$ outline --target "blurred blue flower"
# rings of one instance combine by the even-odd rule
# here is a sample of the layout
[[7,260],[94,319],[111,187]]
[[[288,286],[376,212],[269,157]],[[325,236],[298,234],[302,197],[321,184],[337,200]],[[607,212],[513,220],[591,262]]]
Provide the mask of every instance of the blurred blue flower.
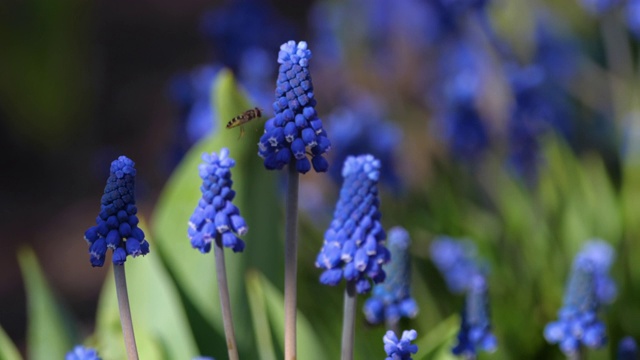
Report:
[[220,241],[223,246],[230,248],[235,252],[242,252],[245,246],[244,242],[235,235],[241,236],[247,233],[248,228],[238,209],[232,202],[235,196],[235,191],[231,189],[232,184],[231,175],[231,168],[235,166],[235,161],[230,157],[228,148],[222,148],[219,154],[214,153],[202,155],[203,162],[199,167],[199,174],[203,181],[201,188],[202,196],[189,221],[188,233],[192,246],[203,253],[209,253],[212,240]]
[[325,233],[323,246],[316,259],[315,266],[324,270],[320,277],[320,282],[326,285],[336,286],[342,279],[355,282],[357,293],[367,293],[371,288],[370,279],[375,283],[383,282],[386,275],[382,265],[390,261],[390,253],[384,245],[386,234],[380,222],[381,214],[379,210],[379,202],[377,186],[380,175],[380,162],[371,155],[363,155],[356,157],[350,156],[345,161],[342,173],[344,180],[334,214],[334,219]]
[[410,289],[411,281],[411,269],[409,249],[410,241],[408,232],[403,228],[398,226],[389,230],[388,235],[388,245],[391,256],[391,261],[383,267],[387,275],[385,281],[374,286],[371,297],[365,303],[363,308],[365,316],[368,322],[372,324],[379,324],[385,322],[392,323],[396,323],[401,317],[412,318],[416,316],[418,312],[418,307],[416,301],[412,298]]
[[606,12],[610,10],[616,6],[621,4],[625,0],[580,0],[579,2],[582,6],[584,8],[589,12],[594,15],[601,15]]
[[65,360],[102,360],[98,355],[97,350],[79,345],[77,345],[70,351],[65,355]]
[[626,7],[626,18],[627,24],[632,33],[636,38],[640,39],[640,0],[628,0]]
[[290,23],[277,12],[270,2],[259,0],[236,0],[238,1],[227,2],[223,5],[210,10],[203,15],[200,26],[203,33],[213,47],[214,53],[225,66],[230,67],[233,71],[237,71],[247,50],[258,47],[265,49],[270,49],[279,45],[283,38],[289,38],[295,35],[294,30]]
[[611,294],[608,290],[599,295],[597,278],[602,277],[610,265],[613,257],[612,252],[605,243],[588,243],[585,247],[576,257],[574,261],[568,285],[565,293],[563,306],[558,313],[559,320],[548,323],[544,330],[544,336],[549,343],[559,344],[561,351],[568,356],[577,353],[582,346],[590,348],[601,348],[606,342],[606,331],[605,324],[597,318],[597,311],[602,303],[600,297],[604,296],[607,300]]
[[184,150],[185,151],[193,144],[202,138],[210,134],[214,131],[215,115],[211,104],[213,85],[214,80],[221,68],[219,65],[202,65],[187,73],[179,74],[172,79],[170,86],[170,95],[172,99],[178,107],[180,118],[180,127],[185,129],[177,132],[181,138],[186,135],[187,143]]
[[479,100],[482,89],[481,75],[486,71],[486,54],[476,46],[465,40],[459,39],[451,42],[443,51],[439,63],[440,82],[442,87],[436,100],[436,119],[444,142],[448,145],[450,153],[457,159],[465,163],[472,164],[485,152],[489,145],[489,133],[484,119],[476,105]]
[[543,68],[546,75],[545,80],[552,82],[568,85],[578,73],[580,59],[579,46],[576,40],[563,25],[561,19],[550,15],[549,13],[540,13],[536,16],[535,37],[535,52],[531,63]]
[[583,246],[581,250],[576,256],[576,261],[580,262],[585,261],[589,261],[592,265],[595,295],[598,302],[602,304],[609,304],[613,302],[617,295],[617,287],[615,283],[608,273],[615,257],[615,251],[610,244],[600,239],[593,239],[586,242]]
[[[315,109],[316,102],[313,91],[313,86],[308,67],[312,52],[307,48],[306,42],[289,41],[281,46],[278,58],[280,65],[276,91],[276,100],[273,104],[275,116],[265,122],[265,131],[259,141],[259,154],[264,160],[265,169],[281,169],[295,158],[295,164],[297,171],[304,174],[310,170],[312,165],[316,172],[326,172],[329,164],[323,156],[330,149],[330,142]],[[308,152],[312,156],[311,163],[307,157]]]
[[524,67],[509,64],[506,71],[514,94],[514,103],[509,123],[509,153],[508,162],[511,169],[519,176],[531,182],[537,178],[537,169],[541,160],[540,143],[542,136],[554,131],[566,139],[570,139],[571,127],[570,118],[567,108],[561,101],[562,96],[547,82],[547,75],[542,67],[535,65]]
[[386,360],[412,360],[411,354],[416,354],[418,350],[418,346],[410,343],[417,339],[417,332],[414,330],[404,331],[400,340],[398,339],[396,334],[390,330],[383,336],[384,349],[387,355]]
[[458,343],[452,349],[453,354],[470,358],[474,358],[478,351],[492,352],[496,350],[497,346],[497,340],[491,331],[491,326],[489,310],[488,287],[484,276],[478,273],[472,276],[470,280],[470,285],[466,294],[465,307],[462,313],[461,325],[460,330],[457,336]]
[[619,341],[618,348],[616,360],[636,360],[640,359],[640,353],[638,349],[638,345],[632,336],[628,336]]
[[[383,120],[382,111],[378,104],[378,100],[372,97],[361,97],[354,101],[352,106],[336,110],[328,117],[327,126],[328,131],[332,134],[333,162],[337,164],[343,163],[347,156],[368,153],[373,155],[380,160],[382,166],[385,170],[381,175],[381,181],[397,190],[401,184],[395,168],[394,156],[402,138],[402,130],[394,123]],[[340,167],[332,167],[328,172],[336,182],[340,182]]]
[[445,236],[440,236],[431,243],[430,250],[431,258],[438,269],[443,276],[448,287],[451,292],[458,294],[465,292],[472,286],[472,280],[476,274],[482,273],[475,259],[477,251],[475,246],[470,240],[458,240]]
[[245,50],[241,56],[238,73],[238,78],[243,87],[245,87],[252,101],[260,108],[264,109],[271,107],[273,96],[273,88],[272,81],[274,73],[272,62],[271,54],[262,47],[253,47]]
[[191,360],[215,360],[215,358],[206,356],[197,356],[199,357],[195,357]]
[[125,156],[121,156],[111,163],[110,174],[101,199],[101,206],[99,215],[96,219],[96,225],[87,230],[84,237],[90,246],[89,252],[91,265],[100,267],[104,264],[106,252],[108,248],[113,251],[112,262],[117,265],[122,265],[126,261],[126,257],[130,255],[135,257],[149,253],[149,244],[145,239],[144,233],[138,226],[137,208],[135,204],[135,177],[136,173],[134,162]]

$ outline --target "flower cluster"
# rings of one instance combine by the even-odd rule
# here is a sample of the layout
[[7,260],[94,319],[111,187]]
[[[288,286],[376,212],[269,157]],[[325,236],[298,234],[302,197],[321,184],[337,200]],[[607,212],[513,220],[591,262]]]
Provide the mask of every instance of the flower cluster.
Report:
[[386,234],[380,222],[379,202],[377,186],[380,174],[380,162],[371,155],[363,155],[356,157],[350,156],[345,161],[342,172],[344,180],[339,199],[334,214],[334,218],[325,234],[323,247],[317,257],[315,266],[325,270],[320,277],[320,283],[336,286],[344,276],[345,281],[355,281],[357,293],[366,293],[371,289],[370,278],[375,284],[384,281],[386,275],[382,265],[388,262],[390,258],[389,250],[384,246]]
[[145,239],[144,232],[138,227],[137,208],[135,204],[135,178],[136,172],[133,161],[125,156],[121,156],[111,163],[110,174],[101,201],[101,207],[99,215],[96,219],[96,225],[86,231],[84,237],[90,246],[89,252],[91,265],[100,267],[104,265],[105,257],[108,248],[113,250],[112,262],[117,265],[123,265],[128,255],[135,257],[149,253],[149,244]]
[[[342,163],[347,156],[365,153],[372,154],[381,161],[382,166],[385,170],[381,175],[381,182],[395,189],[400,189],[400,181],[394,156],[402,139],[401,129],[393,122],[386,120],[380,104],[383,100],[372,96],[361,96],[353,101],[353,105],[333,111],[328,118],[327,128],[331,134],[333,147],[335,150],[332,158],[334,163]],[[333,167],[328,171],[334,181],[339,182],[340,178],[340,167]]]
[[209,253],[212,240],[221,241],[222,245],[231,249],[235,252],[242,252],[245,246],[244,242],[235,235],[241,236],[247,233],[248,228],[238,209],[232,202],[236,192],[232,190],[231,169],[235,165],[235,161],[230,157],[228,148],[222,148],[219,155],[214,152],[210,154],[204,153],[202,156],[203,162],[199,167],[199,174],[203,181],[201,188],[202,196],[189,221],[188,233],[192,246],[203,253]]
[[182,138],[176,140],[187,144],[182,144],[185,152],[193,144],[202,138],[207,136],[215,130],[214,124],[216,123],[216,112],[212,107],[211,103],[213,83],[222,66],[217,65],[202,65],[187,73],[183,73],[176,76],[172,79],[169,90],[171,98],[178,108],[180,121],[184,126],[184,130],[179,132]]
[[410,343],[417,338],[417,332],[414,330],[404,331],[400,340],[398,339],[396,334],[390,330],[383,336],[384,348],[387,355],[386,360],[412,360],[411,354],[416,354],[418,350],[418,346]]
[[606,328],[603,322],[597,318],[597,311],[604,300],[611,301],[616,292],[609,290],[615,287],[605,273],[613,259],[613,251],[606,243],[599,241],[587,243],[581,252],[575,258],[568,285],[565,294],[563,307],[558,313],[559,320],[548,323],[544,330],[544,335],[548,342],[559,345],[562,352],[567,355],[576,354],[583,345],[589,348],[601,348],[606,342]]
[[[297,172],[304,173],[309,171],[312,165],[316,172],[326,172],[329,164],[323,156],[330,148],[330,142],[315,109],[316,101],[314,97],[312,82],[308,68],[311,52],[307,47],[306,42],[289,41],[281,46],[278,58],[280,65],[276,91],[276,100],[273,105],[275,116],[265,122],[265,131],[259,142],[259,154],[264,160],[265,167],[270,170],[282,168],[295,159]],[[307,157],[307,151],[311,156],[311,163]]]
[[459,294],[464,292],[471,287],[471,280],[475,274],[481,273],[479,267],[475,260],[476,252],[475,244],[467,240],[460,241],[446,236],[440,236],[431,243],[430,250],[432,260],[444,278],[447,285],[451,292]]
[[102,360],[98,355],[97,351],[94,349],[85,347],[81,345],[77,345],[70,351],[65,355],[65,360]]
[[388,244],[391,255],[391,260],[388,264],[384,266],[387,276],[384,282],[374,286],[371,297],[364,303],[364,311],[367,321],[373,324],[378,324],[386,321],[393,323],[397,322],[402,317],[412,318],[416,316],[418,312],[418,307],[416,301],[411,297],[410,288],[411,277],[409,249],[410,241],[408,232],[403,227],[393,227],[388,234]]
[[596,299],[602,304],[611,304],[617,295],[617,287],[615,283],[608,273],[609,270],[615,257],[615,251],[610,244],[600,239],[594,239],[586,242],[583,246],[581,250],[576,256],[577,261],[581,262],[586,261],[590,262],[593,266],[594,288]]
[[471,356],[475,357],[478,350],[489,352],[495,351],[497,347],[497,341],[491,330],[491,326],[489,313],[488,292],[488,288],[485,277],[479,273],[472,276],[465,300],[465,307],[462,313],[461,327],[457,337],[458,342],[452,350],[453,354],[469,357]]
[[580,0],[580,4],[588,11],[594,15],[601,15],[609,11],[624,2],[621,0]]
[[638,360],[640,357],[640,353],[636,342],[633,337],[627,336],[620,341],[618,347],[617,355],[616,360]]

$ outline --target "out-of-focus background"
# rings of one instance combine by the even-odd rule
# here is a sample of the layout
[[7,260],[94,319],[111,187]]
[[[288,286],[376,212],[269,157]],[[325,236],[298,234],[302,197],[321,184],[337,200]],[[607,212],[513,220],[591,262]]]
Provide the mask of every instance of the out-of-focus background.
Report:
[[[340,182],[340,166],[346,156],[370,151],[383,162],[382,188],[385,226],[405,225],[414,238],[414,256],[423,274],[438,276],[428,258],[428,243],[438,234],[474,238],[491,265],[493,280],[509,279],[492,286],[500,307],[510,299],[524,302],[519,315],[533,308],[534,324],[517,323],[498,310],[497,317],[511,322],[506,329],[493,324],[506,354],[545,358],[557,353],[545,344],[539,331],[560,306],[564,281],[579,243],[591,237],[603,237],[622,252],[623,263],[614,267],[625,303],[610,313],[612,341],[626,334],[640,336],[640,312],[629,304],[640,303],[637,272],[630,269],[638,258],[639,214],[635,212],[640,186],[637,168],[640,164],[640,73],[639,64],[640,8],[638,1],[538,0],[362,0],[298,2],[279,0],[196,1],[88,1],[6,0],[0,3],[0,175],[0,325],[24,351],[27,318],[24,289],[15,252],[25,244],[33,247],[51,285],[73,313],[83,333],[92,333],[98,297],[107,269],[90,267],[82,232],[94,223],[110,162],[122,153],[135,160],[137,168],[137,199],[142,214],[150,217],[164,184],[189,148],[215,129],[216,111],[211,104],[213,80],[225,66],[231,70],[254,104],[271,116],[278,46],[288,40],[306,40],[313,53],[311,69],[319,112],[332,142],[330,177],[303,175],[301,208],[315,217],[319,236],[329,221]],[[559,241],[565,240],[551,269],[562,271],[550,286],[550,274],[537,276],[541,268],[512,271],[520,256],[540,266]],[[429,325],[452,310],[445,296],[434,295],[421,307],[424,313],[440,300],[439,315],[428,316]],[[520,326],[534,328],[541,338],[525,345],[513,331]],[[530,285],[525,300],[514,294],[519,275]],[[250,127],[248,138],[237,139],[237,131],[228,131],[229,141],[247,141],[258,127]],[[306,249],[311,259],[321,244],[320,239]],[[316,281],[312,264],[306,274],[302,281]],[[579,188],[571,198],[565,190]],[[556,300],[540,305],[547,297]]]

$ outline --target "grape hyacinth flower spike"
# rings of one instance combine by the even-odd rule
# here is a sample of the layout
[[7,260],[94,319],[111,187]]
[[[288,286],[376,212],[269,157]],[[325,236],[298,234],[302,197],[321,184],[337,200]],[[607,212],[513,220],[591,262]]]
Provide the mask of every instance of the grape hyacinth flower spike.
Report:
[[236,194],[232,189],[231,168],[235,166],[235,162],[229,155],[229,150],[223,147],[219,154],[214,153],[201,155],[203,162],[199,167],[199,174],[203,182],[201,187],[202,197],[189,221],[188,232],[192,247],[203,253],[209,253],[213,244],[216,263],[216,271],[225,332],[228,347],[229,359],[238,360],[238,355],[232,318],[223,247],[231,248],[235,252],[242,252],[245,246],[244,242],[236,236],[247,234],[248,228],[237,207],[232,202]]
[[[316,172],[326,172],[329,165],[323,155],[330,149],[330,142],[315,109],[316,101],[314,96],[312,80],[308,66],[311,54],[306,42],[289,41],[281,46],[278,56],[279,70],[276,86],[276,100],[273,105],[275,116],[265,122],[265,131],[259,142],[259,154],[264,160],[265,167],[270,170],[281,169],[286,165],[295,164],[296,170],[303,174],[309,171],[312,165]],[[311,155],[311,163],[306,156]]]
[[385,280],[385,272],[382,265],[390,261],[390,253],[384,244],[386,234],[380,222],[379,200],[377,186],[380,175],[380,162],[371,155],[361,155],[357,157],[349,156],[345,161],[342,172],[344,180],[331,225],[326,232],[323,246],[317,257],[315,266],[324,270],[320,277],[320,282],[326,285],[336,286],[344,277],[347,283],[345,293],[342,348],[342,359],[353,359],[353,349],[356,293],[367,293],[371,288],[371,282],[380,283]]
[[384,347],[387,357],[385,360],[412,360],[411,355],[417,353],[418,349],[417,345],[410,343],[417,338],[417,332],[414,330],[404,331],[400,340],[399,341],[394,331],[388,330],[383,338]]
[[77,345],[70,351],[65,355],[65,360],[102,360],[95,349],[85,347],[81,345]]
[[372,324],[379,324],[386,321],[387,328],[396,331],[397,324],[401,317],[412,318],[417,315],[418,309],[416,301],[412,298],[410,290],[411,276],[411,268],[409,250],[410,240],[408,232],[403,228],[398,226],[389,230],[388,235],[388,244],[391,255],[391,261],[384,268],[387,275],[385,281],[373,287],[372,295],[365,303],[363,308],[367,321]]
[[[330,142],[315,109],[316,102],[309,67],[311,53],[306,42],[289,41],[281,45],[277,60],[280,65],[275,94],[276,99],[273,105],[275,116],[266,121],[264,133],[260,138],[258,154],[264,159],[264,165],[267,170],[281,169],[288,164],[285,225],[285,277],[284,292],[285,314],[285,352],[285,360],[294,360],[296,356],[297,268],[297,225],[299,173],[305,174],[313,167],[316,172],[326,172],[329,164],[323,156],[330,149]],[[306,156],[311,155],[311,162]]]
[[[602,303],[613,301],[610,291],[600,291],[612,286],[597,287],[603,283],[602,278],[606,273],[613,257],[613,249],[607,244],[603,242],[588,242],[580,253],[575,258],[566,290],[562,307],[558,314],[559,320],[548,323],[544,330],[544,336],[549,343],[558,344],[562,352],[570,358],[579,360],[585,348],[597,349],[605,345],[607,340],[605,324],[596,315]],[[593,253],[594,243],[598,247],[602,245],[608,254],[605,259],[599,254]]]
[[136,171],[134,167],[134,162],[125,156],[121,156],[111,163],[110,173],[101,201],[101,207],[99,215],[96,219],[96,225],[88,229],[85,233],[85,239],[90,246],[90,261],[92,266],[99,267],[104,265],[107,249],[113,250],[112,262],[117,265],[123,265],[128,256],[136,257],[140,255],[146,255],[149,251],[149,244],[145,239],[144,233],[138,226],[137,208],[135,204],[135,179]]
[[461,326],[457,338],[458,341],[452,350],[454,355],[462,356],[467,359],[475,359],[478,351],[492,352],[496,350],[497,346],[497,341],[491,330],[489,311],[488,288],[485,276],[479,273],[473,275],[466,293],[465,306],[462,312]]
[[640,352],[637,344],[633,337],[628,336],[619,341],[618,348],[616,360],[640,360]]
[[135,257],[149,253],[149,245],[142,230],[138,227],[137,208],[135,204],[135,177],[136,173],[134,162],[125,156],[121,156],[111,163],[110,174],[101,201],[101,209],[96,221],[97,225],[92,227],[85,232],[85,239],[89,244],[90,261],[92,266],[103,266],[107,249],[112,249],[113,253],[112,258],[121,322],[127,355],[130,360],[138,358],[129,303],[124,264],[128,255]]
[[456,294],[461,294],[469,289],[474,275],[480,273],[480,268],[475,258],[477,250],[474,244],[467,239],[459,240],[446,236],[440,236],[431,243],[430,250],[430,254],[433,262],[443,277],[450,291]]

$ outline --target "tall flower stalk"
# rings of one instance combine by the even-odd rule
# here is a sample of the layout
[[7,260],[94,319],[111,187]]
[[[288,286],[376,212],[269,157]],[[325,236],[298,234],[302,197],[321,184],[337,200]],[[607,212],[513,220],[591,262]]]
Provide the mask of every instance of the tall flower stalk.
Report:
[[563,307],[558,312],[558,320],[548,323],[544,330],[544,336],[549,343],[558,344],[561,350],[569,359],[576,360],[584,359],[586,348],[600,348],[606,344],[606,326],[597,316],[598,311],[602,304],[609,303],[615,298],[616,292],[615,283],[606,275],[614,257],[614,251],[605,241],[595,240],[586,243],[582,250],[575,258],[565,294]]
[[[297,277],[297,249],[298,245],[297,226],[299,173],[305,174],[313,167],[316,172],[326,172],[329,165],[323,155],[330,149],[330,143],[315,110],[316,101],[314,97],[313,86],[308,67],[311,53],[305,42],[289,41],[281,46],[278,56],[279,70],[275,93],[276,99],[273,106],[276,115],[265,122],[265,130],[259,142],[259,154],[264,160],[264,167],[269,170],[281,169],[286,165],[290,166],[287,173],[285,241],[285,287],[284,291],[285,321],[285,360],[294,360],[297,354],[296,345]],[[311,157],[311,162],[307,157],[308,153]]]
[[220,153],[202,154],[203,163],[199,167],[199,174],[203,181],[201,188],[202,196],[189,222],[188,234],[192,245],[202,253],[208,253],[213,245],[216,264],[216,271],[222,312],[229,359],[234,360],[239,359],[232,317],[227,279],[223,246],[230,248],[235,252],[242,252],[245,246],[244,242],[236,236],[247,234],[248,228],[237,207],[232,202],[236,194],[232,189],[231,168],[235,166],[235,161],[229,157],[229,149],[223,148]]
[[363,308],[365,317],[369,323],[374,324],[385,323],[387,330],[391,330],[398,334],[400,330],[398,326],[399,320],[403,317],[408,318],[412,318],[416,316],[418,312],[418,307],[416,302],[411,295],[411,267],[409,250],[410,242],[410,238],[408,232],[403,228],[398,226],[389,230],[388,235],[388,245],[391,255],[391,261],[384,268],[387,274],[385,281],[374,286],[371,297],[365,303]]
[[101,207],[99,215],[96,219],[96,225],[88,229],[85,233],[85,240],[89,243],[90,264],[95,267],[102,267],[105,261],[107,249],[111,249],[113,253],[112,258],[121,323],[128,359],[138,359],[138,355],[133,328],[128,296],[124,266],[127,256],[136,257],[140,255],[146,255],[149,251],[149,244],[145,239],[144,232],[138,227],[137,208],[135,204],[135,177],[136,173],[134,162],[125,156],[121,156],[111,163],[110,174],[101,201]]
[[489,297],[487,280],[476,258],[476,247],[469,239],[459,240],[441,235],[431,243],[430,251],[432,259],[437,268],[441,272],[450,291],[457,294],[465,293],[465,301],[461,316],[461,325],[457,337],[457,343],[451,350],[454,355],[462,357],[467,360],[476,359],[478,351],[492,352],[497,349],[497,340],[493,333],[489,313]]
[[356,294],[368,293],[371,289],[371,282],[380,283],[385,279],[386,275],[382,265],[390,261],[390,252],[384,245],[386,234],[380,222],[379,200],[377,186],[380,175],[380,162],[371,155],[362,155],[357,157],[349,156],[345,161],[342,171],[344,180],[334,214],[334,218],[324,236],[324,244],[316,259],[316,267],[324,269],[319,281],[326,285],[336,286],[343,278],[346,282],[343,324],[342,360],[353,360],[353,344],[355,328]]

